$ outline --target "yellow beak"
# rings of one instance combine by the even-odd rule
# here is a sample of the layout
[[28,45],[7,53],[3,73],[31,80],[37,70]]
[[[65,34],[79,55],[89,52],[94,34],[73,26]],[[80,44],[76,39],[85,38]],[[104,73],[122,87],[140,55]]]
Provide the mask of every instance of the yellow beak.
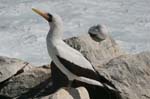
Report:
[[49,19],[49,17],[47,13],[43,11],[37,10],[39,9],[32,8],[33,11],[40,15],[45,19],[48,21]]

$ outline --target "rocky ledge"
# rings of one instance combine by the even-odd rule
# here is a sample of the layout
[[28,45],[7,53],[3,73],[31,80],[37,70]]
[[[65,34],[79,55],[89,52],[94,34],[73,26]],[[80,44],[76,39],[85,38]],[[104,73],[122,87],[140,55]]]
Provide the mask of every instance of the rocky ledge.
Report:
[[[150,52],[144,52],[137,54],[132,55],[128,54],[121,50],[115,41],[110,36],[102,35],[106,38],[99,41],[95,41],[89,34],[78,37],[73,37],[64,41],[69,44],[69,45],[78,50],[93,64],[99,73],[113,83],[113,85],[120,91],[116,94],[102,89],[98,91],[93,89],[89,90],[81,86],[80,87],[68,89],[69,88],[61,88],[54,92],[52,84],[52,77],[51,70],[55,72],[51,67],[51,65],[46,65],[38,67],[34,66],[27,62],[17,59],[5,57],[0,56],[0,99],[150,99],[150,83],[149,85],[150,79]],[[58,79],[58,83],[60,81],[64,79]]]

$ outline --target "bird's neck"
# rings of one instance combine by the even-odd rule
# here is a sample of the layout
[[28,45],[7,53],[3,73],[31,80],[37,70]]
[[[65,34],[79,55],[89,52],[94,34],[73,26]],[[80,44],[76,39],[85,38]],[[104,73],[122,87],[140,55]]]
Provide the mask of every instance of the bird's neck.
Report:
[[62,40],[63,30],[63,25],[61,24],[50,24],[50,29],[48,33],[47,38],[49,40],[55,41],[60,40]]

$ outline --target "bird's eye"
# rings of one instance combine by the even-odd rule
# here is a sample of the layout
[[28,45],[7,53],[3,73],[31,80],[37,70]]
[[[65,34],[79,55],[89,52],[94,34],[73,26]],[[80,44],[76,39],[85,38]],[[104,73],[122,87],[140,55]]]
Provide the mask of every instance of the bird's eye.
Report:
[[53,22],[52,21],[53,16],[52,15],[48,13],[49,14],[47,14],[49,18],[48,19],[49,22]]

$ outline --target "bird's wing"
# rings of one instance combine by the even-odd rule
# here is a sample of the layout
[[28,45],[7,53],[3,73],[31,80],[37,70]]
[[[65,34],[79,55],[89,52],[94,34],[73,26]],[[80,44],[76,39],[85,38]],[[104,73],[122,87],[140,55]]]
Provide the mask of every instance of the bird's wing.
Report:
[[61,63],[63,65],[70,71],[75,74],[79,76],[86,76],[88,78],[92,78],[92,79],[96,78],[95,76],[97,75],[96,72],[93,67],[90,63],[81,53],[74,49],[69,46],[64,45],[62,46],[58,46],[56,47],[57,51],[57,57]]

